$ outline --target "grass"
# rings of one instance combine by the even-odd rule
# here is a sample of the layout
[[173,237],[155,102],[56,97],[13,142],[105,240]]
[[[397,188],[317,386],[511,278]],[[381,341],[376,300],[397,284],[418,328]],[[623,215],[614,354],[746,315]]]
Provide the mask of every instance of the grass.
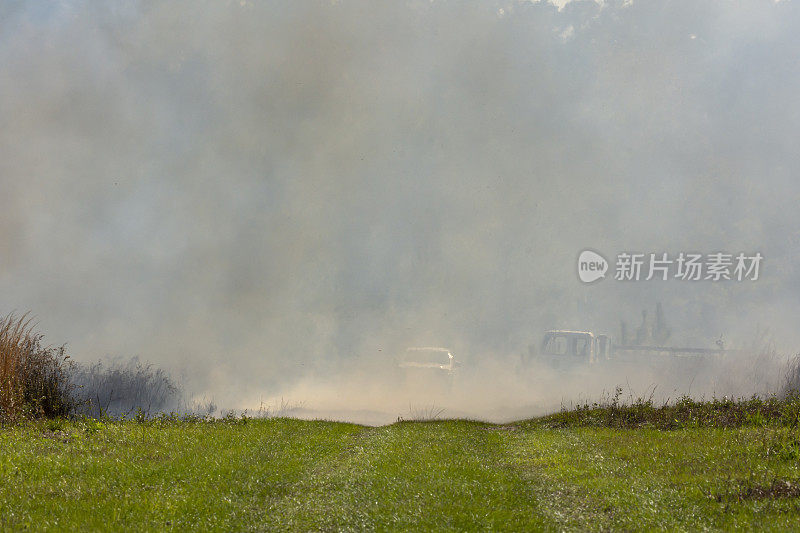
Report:
[[74,364],[69,374],[75,413],[93,417],[105,415],[116,417],[128,415],[140,409],[149,414],[173,411],[177,409],[180,403],[181,389],[168,373],[162,369],[141,361],[136,357],[126,360],[120,359],[100,361],[90,364]]
[[[69,415],[83,415],[97,417],[106,415],[118,417],[142,411],[149,415],[176,410],[181,400],[181,388],[166,371],[133,358],[128,360],[109,360],[88,364],[75,364],[65,352],[65,346],[55,347],[43,345],[43,335],[35,331],[32,317],[28,314],[18,315],[12,313],[0,317],[0,426],[26,419],[63,417]],[[216,408],[210,403],[206,405],[186,405],[182,411],[211,413]]]
[[[87,419],[30,421],[0,431],[0,478],[9,481],[0,485],[0,528],[6,530],[32,529],[141,530],[504,530],[724,530],[737,529],[793,530],[800,518],[800,432],[796,421],[764,411],[761,417],[701,418],[664,429],[638,424],[604,426],[597,411],[590,418],[550,417],[504,425],[448,420],[404,422],[377,428],[331,422],[227,417],[221,420],[163,418],[120,421]],[[731,408],[715,406],[709,412]]]
[[27,356],[33,347],[33,340],[31,332],[30,320],[24,316],[18,319],[11,314],[0,319],[0,415],[4,418],[10,418],[20,411],[24,402],[23,373]]
[[625,404],[619,401],[622,390],[619,386],[611,399],[600,403],[584,404],[549,415],[530,420],[524,424],[546,428],[577,427],[644,428],[655,428],[665,430],[687,427],[720,427],[733,428],[748,425],[765,425],[800,426],[800,395],[796,390],[788,392],[781,396],[753,396],[748,399],[714,398],[710,400],[698,400],[685,396],[673,403],[669,402],[656,406],[651,399],[637,399]]
[[72,407],[68,375],[71,365],[63,347],[55,348],[42,345],[43,336],[34,331],[32,320],[27,314],[20,316],[10,314],[0,318],[0,423],[13,422],[22,418],[63,416],[69,413]]

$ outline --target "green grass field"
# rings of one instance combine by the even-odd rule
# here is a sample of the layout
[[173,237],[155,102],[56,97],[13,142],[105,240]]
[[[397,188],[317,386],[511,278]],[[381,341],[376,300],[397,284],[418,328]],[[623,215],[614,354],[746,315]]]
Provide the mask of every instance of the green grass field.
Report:
[[683,420],[675,429],[604,427],[585,422],[597,419],[583,413],[582,421],[555,417],[502,426],[464,421],[403,422],[376,428],[340,423],[274,419],[232,419],[213,421],[154,420],[145,422],[80,420],[28,422],[0,430],[0,527],[5,530],[238,530],[604,530],[795,529],[800,526],[800,435],[796,425],[760,423],[759,419],[729,427],[694,425]]

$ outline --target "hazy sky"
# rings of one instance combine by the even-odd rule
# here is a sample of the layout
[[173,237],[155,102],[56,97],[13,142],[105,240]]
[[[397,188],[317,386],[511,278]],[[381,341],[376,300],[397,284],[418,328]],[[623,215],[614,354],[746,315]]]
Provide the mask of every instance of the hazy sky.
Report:
[[[636,326],[640,309],[662,301],[674,333],[695,341],[746,337],[757,324],[769,325],[787,343],[794,342],[800,299],[800,189],[797,142],[800,137],[800,13],[795,2],[723,1],[566,3],[405,1],[401,2],[31,2],[0,0],[0,299],[5,310],[32,310],[50,343],[67,342],[76,360],[130,354],[192,373],[195,387],[269,389],[276,383],[354,356],[377,357],[412,344],[445,345],[470,358],[524,350],[548,327],[615,330],[622,318]],[[574,267],[578,252],[587,247],[604,252],[761,252],[765,258],[759,282],[579,283]]]

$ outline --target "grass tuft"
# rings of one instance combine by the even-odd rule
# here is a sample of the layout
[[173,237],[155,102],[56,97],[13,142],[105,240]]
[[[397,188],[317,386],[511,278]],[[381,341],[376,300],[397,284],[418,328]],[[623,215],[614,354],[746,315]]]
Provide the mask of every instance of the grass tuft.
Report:
[[528,425],[545,428],[590,427],[600,427],[624,429],[649,428],[668,430],[691,427],[737,428],[747,426],[774,426],[800,428],[800,394],[793,392],[781,396],[775,395],[766,397],[754,396],[747,398],[732,399],[727,397],[708,400],[696,400],[685,395],[673,403],[668,401],[661,405],[655,405],[652,399],[639,398],[628,404],[619,402],[620,388],[610,400],[578,405],[553,414],[526,421]]
[[41,345],[43,336],[34,331],[33,320],[27,313],[19,316],[12,313],[0,318],[0,422],[14,422],[24,418],[46,417],[50,418],[68,415],[72,407],[71,388],[68,377],[69,371],[72,366],[63,346],[54,348]]
[[90,364],[80,364],[73,367],[70,378],[73,385],[76,403],[75,414],[96,417],[125,417],[144,413],[145,417],[156,413],[174,411],[179,405],[181,389],[168,373],[134,357],[126,361],[117,360],[101,361]]

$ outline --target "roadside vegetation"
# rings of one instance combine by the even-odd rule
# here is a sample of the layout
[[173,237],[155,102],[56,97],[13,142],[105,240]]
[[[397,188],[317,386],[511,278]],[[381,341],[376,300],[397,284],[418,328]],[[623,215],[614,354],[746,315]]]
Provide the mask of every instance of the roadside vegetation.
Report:
[[527,421],[527,425],[543,428],[592,427],[617,428],[650,428],[664,430],[692,427],[737,428],[745,426],[776,426],[797,427],[800,423],[800,397],[796,390],[789,390],[780,395],[734,399],[728,398],[713,398],[709,400],[696,400],[684,395],[676,401],[657,405],[650,399],[632,399],[628,404],[620,400],[622,389],[618,387],[611,399],[601,402],[580,404],[553,414]]
[[140,410],[148,414],[180,411],[181,389],[176,381],[164,370],[143,362],[136,358],[125,360],[112,360],[100,361],[90,364],[74,364],[69,376],[74,414],[95,417],[107,416],[112,417],[126,417]]
[[10,314],[0,318],[0,424],[13,424],[24,420],[88,416],[97,418],[108,417],[125,418],[141,412],[150,417],[158,413],[173,412],[211,414],[216,408],[211,402],[206,405],[186,405],[182,400],[182,388],[167,372],[137,359],[100,361],[88,364],[74,362],[66,352],[66,346],[55,347],[44,344],[44,336],[35,330],[33,320],[28,314],[20,315]]
[[0,422],[12,422],[27,418],[50,418],[67,416],[73,408],[69,374],[71,364],[63,346],[56,348],[43,345],[43,336],[33,330],[32,320],[28,315],[16,316],[12,314],[0,318]]

